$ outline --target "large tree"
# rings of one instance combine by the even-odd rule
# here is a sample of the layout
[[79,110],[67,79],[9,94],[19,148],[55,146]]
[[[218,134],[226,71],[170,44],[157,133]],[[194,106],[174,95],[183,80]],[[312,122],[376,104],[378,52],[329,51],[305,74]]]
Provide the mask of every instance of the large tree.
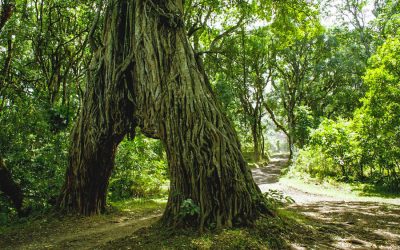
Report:
[[[239,141],[236,134],[229,121],[223,113],[211,89],[203,70],[199,66],[189,42],[182,18],[182,0],[153,1],[149,0],[114,0],[109,3],[105,15],[103,45],[97,51],[91,64],[86,92],[81,112],[73,132],[69,163],[66,176],[66,180],[60,199],[61,207],[87,215],[98,213],[104,210],[108,180],[113,167],[115,152],[118,144],[127,133],[133,134],[135,127],[139,126],[145,135],[161,139],[166,149],[170,175],[170,193],[163,219],[164,224],[176,226],[189,222],[201,228],[210,225],[221,227],[250,223],[262,213],[267,211],[261,200],[261,193],[254,181],[241,153]],[[200,211],[192,217],[186,216],[181,209],[184,202],[191,201]]]

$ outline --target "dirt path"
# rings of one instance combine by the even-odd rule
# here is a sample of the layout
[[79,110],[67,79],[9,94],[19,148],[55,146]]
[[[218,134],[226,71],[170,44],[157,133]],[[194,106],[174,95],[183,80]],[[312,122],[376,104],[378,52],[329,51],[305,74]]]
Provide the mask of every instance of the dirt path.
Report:
[[149,226],[159,219],[164,208],[164,205],[154,204],[145,204],[143,209],[126,209],[123,211],[109,214],[90,217],[63,217],[59,219],[55,218],[49,219],[45,218],[44,221],[37,220],[32,224],[25,225],[20,229],[16,228],[12,231],[0,236],[0,249],[82,249],[97,249],[109,242],[125,238],[141,228]]
[[43,238],[38,238],[33,242],[28,242],[19,246],[22,249],[54,249],[58,248],[77,249],[90,249],[97,248],[110,241],[121,239],[144,227],[151,225],[159,219],[159,215],[153,215],[148,217],[132,219],[134,218],[123,217],[103,223],[96,223],[93,225],[86,224],[85,227],[74,227],[75,231],[57,233],[49,237],[49,235]]
[[[279,179],[281,170],[285,165],[287,159],[286,155],[274,155],[269,165],[253,169],[253,177],[263,192],[270,190],[277,190],[282,192],[286,195],[292,197],[295,203],[286,209],[301,214],[308,224],[315,225],[322,229],[327,238],[321,239],[321,248],[326,249],[400,249],[400,199],[385,199],[377,197],[368,197],[344,196],[339,193],[331,195],[321,194],[316,187],[307,191],[303,188],[297,188]],[[294,249],[308,249],[307,246],[293,246]]]
[[[279,211],[296,220],[299,224],[311,229],[312,235],[303,235],[312,238],[313,245],[308,240],[298,241],[303,243],[291,244],[293,249],[400,249],[400,199],[345,197],[338,195],[327,195],[315,192],[315,188],[308,190],[295,186],[280,179],[280,173],[286,162],[286,155],[275,155],[269,165],[253,169],[253,176],[263,192],[273,189],[282,191],[286,195],[290,196],[297,202]],[[89,217],[51,217],[45,216],[41,219],[37,219],[17,225],[0,234],[0,249],[110,249],[117,242],[126,240],[139,230],[152,224],[158,219],[164,209],[165,203],[159,203],[152,201],[146,201],[138,203],[124,204],[123,209],[99,216]],[[127,247],[136,248],[128,243]],[[302,232],[297,237],[303,237]],[[318,242],[316,247],[314,242]],[[302,231],[300,226],[298,230]]]

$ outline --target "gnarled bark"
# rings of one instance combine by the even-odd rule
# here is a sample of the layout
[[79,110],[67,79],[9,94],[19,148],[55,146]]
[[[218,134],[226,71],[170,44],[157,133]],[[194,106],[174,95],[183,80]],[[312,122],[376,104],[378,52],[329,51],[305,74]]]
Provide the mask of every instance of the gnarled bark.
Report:
[[[88,93],[85,97],[85,104],[74,133],[71,157],[67,182],[64,189],[63,197],[63,205],[70,204],[74,207],[82,207],[104,206],[104,204],[78,197],[84,197],[86,193],[96,193],[99,197],[105,190],[103,185],[98,187],[97,182],[100,174],[104,185],[111,171],[115,148],[123,134],[137,125],[149,134],[162,140],[166,148],[171,180],[169,199],[162,221],[167,225],[175,226],[188,223],[201,228],[210,225],[220,227],[251,223],[263,212],[267,212],[261,201],[261,193],[254,181],[241,153],[239,141],[235,132],[230,123],[222,112],[201,69],[197,63],[192,49],[187,39],[182,19],[182,2],[175,0],[162,1],[138,0],[113,0],[108,7],[104,35],[104,47],[99,53],[99,59],[96,63],[104,69],[96,71],[95,82],[89,82]],[[192,217],[182,215],[182,203],[190,198],[201,211]],[[121,79],[108,76],[122,74]],[[82,176],[84,176],[86,185],[82,186]],[[92,212],[98,212],[98,209],[88,209]],[[86,214],[86,210],[78,209]],[[90,206],[85,203],[95,203]]]
[[[72,133],[72,141],[69,154],[69,165],[66,175],[66,180],[59,198],[58,204],[61,208],[86,215],[101,213],[105,208],[108,183],[114,164],[114,160],[117,146],[126,134],[134,130],[136,124],[133,112],[135,106],[130,95],[133,87],[132,70],[132,55],[125,54],[126,50],[124,42],[125,30],[124,23],[120,21],[126,18],[122,12],[120,15],[115,14],[107,23],[104,34],[104,39],[115,39],[95,53],[94,57],[89,69],[88,81],[83,103],[79,117]],[[126,5],[126,1],[120,1],[121,7]]]

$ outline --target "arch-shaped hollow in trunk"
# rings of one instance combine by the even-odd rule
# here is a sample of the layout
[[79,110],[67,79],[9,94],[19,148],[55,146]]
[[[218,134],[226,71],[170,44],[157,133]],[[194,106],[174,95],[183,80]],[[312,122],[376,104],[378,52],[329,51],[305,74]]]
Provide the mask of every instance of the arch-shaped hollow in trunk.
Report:
[[[90,215],[101,212],[105,208],[106,191],[114,160],[116,147],[126,133],[132,132],[137,125],[149,136],[161,139],[166,148],[171,184],[168,202],[162,220],[166,225],[175,226],[187,223],[200,227],[214,225],[218,228],[251,223],[262,213],[268,212],[263,204],[261,192],[254,181],[241,152],[238,138],[230,122],[222,112],[201,69],[195,59],[193,51],[188,41],[181,17],[182,9],[181,1],[173,0],[162,1],[138,0],[112,0],[107,9],[104,30],[104,46],[97,51],[91,65],[89,79],[82,109],[73,133],[66,181],[60,197],[60,207]],[[181,214],[181,203],[190,198],[199,208],[199,213],[189,218]]]

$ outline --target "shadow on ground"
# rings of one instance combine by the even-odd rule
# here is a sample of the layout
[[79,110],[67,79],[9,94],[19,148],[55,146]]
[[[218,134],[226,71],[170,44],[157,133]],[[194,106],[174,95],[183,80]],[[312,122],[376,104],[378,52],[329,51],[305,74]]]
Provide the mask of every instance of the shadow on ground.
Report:
[[177,230],[171,230],[154,225],[152,227],[144,228],[127,237],[106,243],[99,249],[225,249],[350,249],[387,249],[393,250],[400,249],[400,207],[392,205],[382,205],[374,203],[355,203],[324,202],[319,204],[300,205],[293,205],[287,208],[278,209],[279,216],[262,218],[252,227],[238,228],[207,232],[203,235],[189,229]]
[[[252,169],[253,177],[263,192],[268,192],[268,190],[277,190],[286,195],[290,196],[298,203],[281,210],[283,215],[294,220],[293,229],[288,235],[293,234],[288,241],[290,246],[295,249],[307,249],[315,247],[317,249],[400,249],[400,206],[392,204],[386,204],[375,202],[352,200],[349,198],[345,201],[341,198],[312,193],[312,190],[300,190],[290,186],[283,184],[279,181],[281,170],[287,162],[287,155],[274,155],[268,165]],[[308,232],[307,228],[312,230]]]
[[[317,242],[316,246],[334,249],[400,249],[400,207],[392,205],[384,205],[375,203],[357,202],[323,202],[305,205],[296,205],[292,206],[287,210],[296,213],[300,213],[304,218],[296,217],[299,221],[303,220],[318,230],[322,237],[319,243]],[[307,245],[294,246],[292,247],[301,249]]]
[[139,229],[150,226],[158,220],[165,206],[165,202],[155,202],[151,200],[133,200],[119,203],[127,203],[118,210],[109,209],[108,213],[102,215],[87,217],[59,214],[52,214],[40,216],[24,222],[23,221],[8,228],[0,228],[0,249],[4,250],[27,249],[97,249],[101,246],[110,241],[120,239],[130,235]]
[[108,214],[88,218],[84,217],[45,217],[20,224],[0,231],[0,249],[180,249],[344,249],[400,249],[400,206],[391,204],[383,204],[376,202],[369,202],[329,200],[333,198],[292,189],[280,183],[279,178],[281,169],[286,163],[287,155],[275,155],[269,165],[251,170],[257,183],[272,187],[279,187],[287,195],[294,194],[302,203],[294,204],[277,210],[278,217],[263,217],[251,227],[235,228],[216,231],[208,231],[204,235],[190,229],[174,230],[158,226],[157,221],[165,206],[165,202],[143,201],[129,201],[119,205],[119,209]]

